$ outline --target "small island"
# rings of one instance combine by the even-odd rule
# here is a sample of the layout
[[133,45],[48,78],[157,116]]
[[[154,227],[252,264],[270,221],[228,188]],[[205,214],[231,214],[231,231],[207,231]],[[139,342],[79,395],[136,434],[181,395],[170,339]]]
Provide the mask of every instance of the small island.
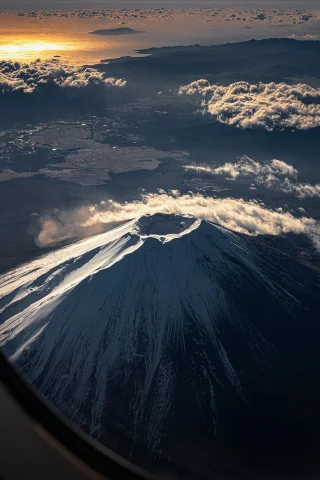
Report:
[[126,27],[118,27],[120,28],[108,29],[102,29],[89,32],[89,34],[100,35],[126,35],[144,33],[144,32],[136,30]]

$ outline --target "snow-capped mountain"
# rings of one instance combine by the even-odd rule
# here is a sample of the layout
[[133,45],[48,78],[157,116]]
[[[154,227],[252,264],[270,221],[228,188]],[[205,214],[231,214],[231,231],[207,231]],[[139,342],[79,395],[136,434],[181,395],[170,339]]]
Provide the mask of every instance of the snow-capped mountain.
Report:
[[[6,353],[28,379],[70,420],[102,442],[137,461],[147,457],[170,463],[179,469],[185,462],[192,478],[196,478],[206,470],[210,471],[210,462],[216,461],[212,448],[219,448],[219,441],[232,435],[237,443],[242,435],[238,430],[239,418],[253,420],[259,408],[263,410],[265,418],[273,418],[275,405],[286,408],[277,398],[284,384],[293,391],[300,373],[297,367],[297,351],[308,365],[313,363],[310,346],[319,331],[316,315],[319,298],[317,274],[310,268],[269,247],[255,238],[236,234],[221,227],[189,216],[156,214],[133,220],[111,231],[61,249],[20,267],[0,277],[0,343]],[[252,440],[248,429],[247,448]]]

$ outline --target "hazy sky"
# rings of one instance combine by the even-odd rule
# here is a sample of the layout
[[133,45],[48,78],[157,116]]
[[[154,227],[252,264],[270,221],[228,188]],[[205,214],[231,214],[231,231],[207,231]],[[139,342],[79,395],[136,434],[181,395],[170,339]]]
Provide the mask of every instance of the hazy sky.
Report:
[[200,7],[204,6],[219,7],[223,6],[240,7],[248,7],[257,8],[262,7],[266,8],[270,7],[275,8],[312,8],[316,9],[320,8],[319,0],[10,0],[0,0],[0,8],[6,10],[19,8],[28,9],[53,9],[58,8],[62,9],[71,8],[115,8],[117,7],[122,8],[163,7]]

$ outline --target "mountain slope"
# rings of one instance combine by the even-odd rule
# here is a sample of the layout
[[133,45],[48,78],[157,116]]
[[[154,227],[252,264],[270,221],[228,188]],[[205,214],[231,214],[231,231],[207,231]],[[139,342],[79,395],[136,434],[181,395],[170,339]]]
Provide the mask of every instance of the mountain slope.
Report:
[[[204,475],[204,459],[214,461],[212,450],[232,427],[229,415],[254,411],[261,395],[272,398],[286,375],[287,388],[297,388],[297,349],[308,352],[310,343],[319,332],[315,318],[319,299],[318,280],[310,269],[250,239],[194,217],[157,214],[131,221],[109,232],[60,250],[0,277],[0,342],[6,353],[28,379],[60,410],[76,424],[98,439],[137,461],[148,456],[160,462],[170,456],[174,468],[180,468],[193,450],[188,468]],[[313,360],[306,352],[304,362],[312,364]]]

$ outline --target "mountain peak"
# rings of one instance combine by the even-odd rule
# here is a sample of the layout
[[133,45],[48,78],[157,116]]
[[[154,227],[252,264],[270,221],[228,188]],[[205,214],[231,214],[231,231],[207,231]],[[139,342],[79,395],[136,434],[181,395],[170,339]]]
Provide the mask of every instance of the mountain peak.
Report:
[[[309,328],[315,328],[319,302],[318,279],[310,268],[284,256],[255,238],[237,234],[220,226],[191,216],[157,213],[132,220],[110,231],[58,250],[6,274],[0,278],[0,346],[25,376],[61,413],[96,439],[127,456],[127,438],[134,456],[140,451],[154,455],[171,454],[168,438],[182,449],[180,454],[185,455],[190,451],[187,432],[192,432],[191,441],[210,455],[222,430],[237,409],[248,414],[248,424],[253,424],[249,406],[254,403],[259,410],[269,390],[272,402],[279,387],[274,378],[279,378],[281,383],[296,360],[298,351],[312,352],[308,342],[301,344]],[[296,394],[297,386],[293,378],[290,398]],[[261,392],[262,398],[257,398],[256,391]]]
[[189,215],[156,213],[152,215],[145,215],[139,218],[135,223],[132,232],[144,237],[152,236],[153,237],[164,237],[169,238],[179,236],[186,233],[188,230],[197,228],[201,222],[201,221],[194,217]]

